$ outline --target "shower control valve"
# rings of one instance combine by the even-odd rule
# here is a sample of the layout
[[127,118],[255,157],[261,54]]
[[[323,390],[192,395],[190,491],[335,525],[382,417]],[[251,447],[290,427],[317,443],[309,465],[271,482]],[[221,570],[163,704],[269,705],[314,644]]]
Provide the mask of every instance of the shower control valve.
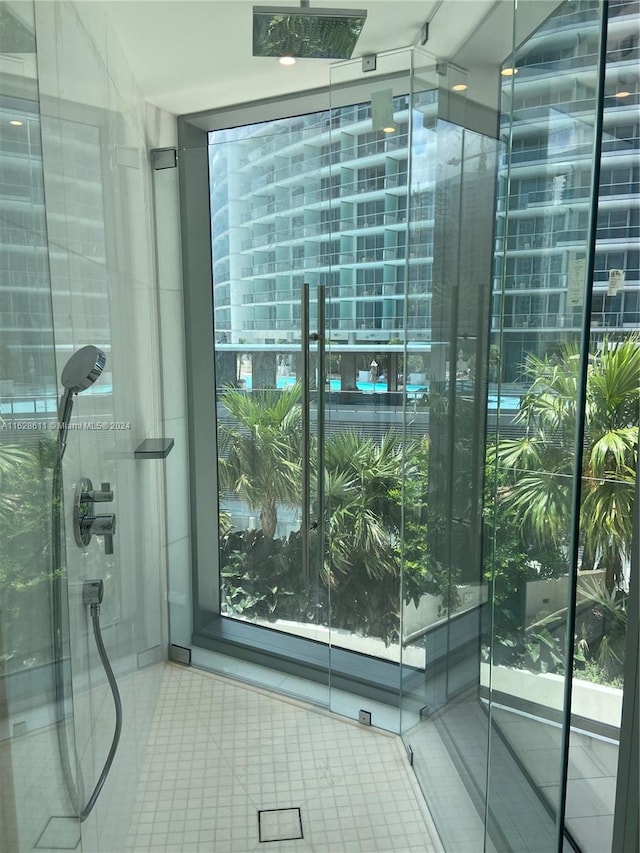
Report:
[[115,514],[91,515],[84,516],[80,521],[80,529],[84,544],[85,538],[88,543],[93,535],[104,536],[105,540],[105,555],[113,554],[113,537],[116,527],[116,518]]
[[113,500],[113,494],[109,483],[103,482],[101,490],[94,490],[92,482],[84,477],[77,485],[74,512],[74,532],[77,545],[82,548],[88,546],[93,535],[104,536],[105,554],[109,555],[113,554],[113,538],[116,528],[116,514],[104,514],[96,515],[94,509],[94,502],[107,502]]
[[100,502],[111,502],[113,499],[113,492],[110,487],[110,483],[104,481],[101,485],[101,490],[90,489],[89,491],[85,492],[82,498],[87,501]]
[[85,516],[82,520],[81,524],[82,528],[88,531],[93,535],[106,536],[104,535],[112,536],[115,532],[115,525],[116,519],[114,513],[94,516]]

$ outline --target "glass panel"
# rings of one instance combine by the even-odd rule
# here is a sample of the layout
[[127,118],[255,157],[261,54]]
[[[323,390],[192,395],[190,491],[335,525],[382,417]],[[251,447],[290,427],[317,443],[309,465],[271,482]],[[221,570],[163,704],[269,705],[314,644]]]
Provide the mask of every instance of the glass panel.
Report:
[[[331,192],[322,163],[328,134],[328,113],[321,112],[211,132],[208,149],[212,246],[215,371],[215,412],[218,445],[220,614],[223,618],[279,632],[284,642],[291,635],[319,642],[304,673],[317,687],[290,679],[286,689],[326,704],[329,658],[330,592],[320,557],[315,493],[317,485],[317,344],[306,337],[318,331],[317,289],[338,250],[326,234],[325,200]],[[306,330],[302,294],[310,292]],[[309,398],[309,418],[305,414],[305,385]],[[217,566],[211,560],[208,571],[214,575]],[[305,561],[305,524],[309,558]],[[259,646],[273,641],[255,639]],[[308,365],[302,355],[306,345]]]
[[[638,462],[633,450],[638,397],[625,396],[616,453],[585,460],[581,536],[576,544],[573,493],[582,426],[580,349],[587,282],[601,2],[517,4],[506,0],[481,19],[474,34],[446,64],[418,49],[379,56],[376,72],[363,72],[360,60],[331,67],[330,109],[213,133],[207,152],[212,239],[215,358],[215,405],[205,415],[217,424],[216,464],[220,486],[219,542],[198,564],[197,617],[255,633],[228,633],[242,656],[278,657],[278,668],[316,680],[319,690],[305,694],[350,717],[358,707],[373,709],[373,724],[398,730],[398,713],[385,707],[401,685],[400,729],[447,850],[557,850],[561,844],[562,784],[569,775],[568,828],[588,849],[588,819],[572,807],[582,794],[602,812],[611,800],[617,720],[586,723],[579,710],[586,674],[620,659],[628,568],[629,485]],[[636,95],[610,91],[611,115],[605,122],[600,198],[598,251],[595,258],[585,455],[601,425],[592,387],[609,359],[624,353],[621,333],[638,324],[637,216],[626,207],[639,182],[634,159],[627,161],[638,135],[624,108]],[[312,344],[307,371],[302,360],[302,284],[327,288],[325,323],[312,296],[310,322],[326,349],[324,368]],[[568,723],[566,702],[574,581],[578,588],[574,724],[566,768]],[[596,532],[588,502],[602,506],[600,488],[624,508]],[[302,385],[306,379],[311,392],[308,447],[303,446]],[[291,663],[291,649],[311,638],[317,657]],[[271,683],[294,694],[308,688],[273,674]],[[636,47],[626,38],[609,44],[610,58]],[[611,15],[624,21],[628,3],[611,3]],[[311,563],[302,560],[304,533],[310,537]],[[308,471],[309,504],[303,508],[303,472]],[[182,159],[201,158],[205,149],[185,151]],[[620,68],[607,85],[622,82]]]
[[626,78],[627,64],[638,60],[637,2],[610,3],[596,251],[590,338],[591,364],[587,381],[586,440],[583,470],[581,521],[581,560],[579,566],[572,697],[572,728],[569,753],[566,825],[584,853],[596,853],[613,847],[612,838],[628,613],[634,507],[634,484],[637,473],[637,435],[640,416],[640,317],[634,315],[640,284],[637,266],[638,184],[630,173],[628,183],[611,197],[611,170],[621,165],[620,158],[638,158],[637,84]]
[[[332,587],[332,674],[331,709],[354,717],[360,706],[371,710],[373,724],[397,731],[400,723],[394,704],[399,685],[401,572],[403,543],[403,487],[408,463],[405,415],[408,400],[415,401],[422,387],[418,376],[405,379],[406,328],[407,316],[406,277],[409,228],[407,217],[410,104],[410,50],[378,55],[375,71],[363,71],[361,59],[331,66],[330,179],[334,192],[328,213],[331,236],[340,252],[332,263],[327,288],[326,330],[328,387],[325,432],[325,559]],[[363,656],[357,669],[340,680],[337,649],[348,649]],[[423,313],[415,311],[415,323],[421,329],[419,354],[427,348]],[[422,250],[411,264],[417,271]],[[417,453],[418,435],[411,437]]]
[[[0,311],[3,325],[0,347],[0,774],[2,781],[0,848],[15,851],[32,850],[53,815],[68,815],[68,803],[60,761],[57,735],[65,734],[73,755],[69,634],[64,559],[56,560],[52,547],[52,503],[55,516],[58,506],[52,498],[56,452],[55,429],[57,418],[56,373],[44,201],[39,101],[32,4],[0,3],[2,90],[0,94],[0,152],[2,163],[0,230],[1,258]],[[69,818],[65,827],[74,847],[80,838],[79,823]],[[61,616],[54,627],[52,619],[52,593],[56,590],[59,596]],[[56,702],[55,665],[66,702]]]
[[[402,56],[378,57],[378,72],[394,73],[393,136],[371,131],[370,74],[363,86],[360,62],[339,66],[354,76],[353,88],[341,87],[339,106],[332,101],[330,110],[214,132],[210,135],[211,206],[218,469],[220,488],[220,610],[225,622],[248,623],[316,642],[313,678],[324,685],[331,647],[332,708],[356,717],[362,700],[350,704],[349,692],[388,702],[397,697],[403,458],[404,271],[407,239],[408,50]],[[310,284],[309,328],[325,338],[324,382],[319,388],[317,344],[309,346],[310,435],[307,449],[303,443],[302,286]],[[309,567],[304,566],[303,506],[305,463],[309,471]],[[199,603],[214,621],[216,608],[210,580],[199,569]],[[397,712],[379,704],[373,724],[398,730]],[[323,330],[315,293],[322,284],[326,292],[326,324]],[[272,634],[266,644],[280,642]]]
[[[593,172],[594,130],[598,105],[597,57],[599,50],[601,3],[560,4],[543,24],[517,39],[518,51],[503,62],[501,132],[509,152],[500,163],[491,359],[497,373],[498,407],[495,432],[489,441],[485,510],[488,534],[487,570],[492,586],[492,632],[484,683],[489,692],[491,726],[487,828],[493,839],[506,838],[512,849],[556,851],[561,841],[562,794],[567,730],[566,681],[576,556],[573,537],[575,469],[584,413],[575,406],[582,398],[580,345],[588,284],[586,278],[590,239],[588,205]],[[582,536],[580,554],[583,564],[590,546]],[[515,400],[516,412],[509,412],[509,399]]]
[[[475,850],[483,848],[488,726],[480,685],[480,648],[486,644],[487,591],[482,562],[480,508],[482,496],[487,387],[489,286],[491,276],[493,221],[485,212],[492,207],[495,194],[498,141],[487,131],[492,127],[492,112],[467,101],[466,91],[472,80],[459,67],[440,63],[420,49],[414,52],[410,176],[410,228],[407,281],[409,312],[406,355],[408,376],[419,372],[423,387],[407,410],[407,430],[418,431],[408,453],[408,474],[405,484],[405,534],[403,588],[402,733],[446,849]],[[412,319],[411,300],[416,300],[416,314],[425,328]]]
[[[198,562],[198,613],[225,626],[254,630],[253,647],[296,675],[310,675],[308,660],[282,665],[283,648],[314,639],[316,700],[352,717],[356,708],[373,708],[373,724],[398,729],[398,714],[383,707],[401,685],[400,729],[447,850],[556,850],[562,845],[563,783],[568,775],[567,827],[588,849],[588,819],[573,807],[578,798],[609,812],[617,723],[582,717],[585,676],[620,662],[628,568],[630,498],[638,408],[636,367],[628,371],[631,393],[624,397],[615,452],[588,455],[601,424],[592,387],[609,360],[624,356],[622,333],[638,326],[637,216],[626,207],[639,182],[634,159],[638,130],[628,120],[620,66],[609,81],[601,182],[598,250],[595,257],[589,371],[580,369],[591,230],[590,203],[598,97],[597,62],[602,2],[516,4],[506,0],[481,19],[474,34],[446,64],[419,49],[378,56],[378,69],[363,73],[361,60],[332,66],[329,110],[214,132],[205,158],[210,172],[216,389],[209,421],[217,421],[220,586],[213,553]],[[311,321],[327,351],[323,367],[313,344],[306,371],[301,356],[304,283],[327,288],[325,323],[312,297]],[[576,458],[587,426],[580,541],[575,537]],[[604,493],[624,507],[599,528],[588,509]],[[574,648],[574,732],[568,747],[568,665]],[[311,389],[308,447],[303,444],[302,387]],[[626,37],[609,45],[610,63],[637,47]],[[612,2],[616,37],[631,5]],[[575,645],[572,635],[574,580],[578,589]],[[274,676],[281,690],[299,692],[291,679]],[[305,533],[310,537],[311,563],[303,561]],[[586,392],[588,418],[575,406]]]

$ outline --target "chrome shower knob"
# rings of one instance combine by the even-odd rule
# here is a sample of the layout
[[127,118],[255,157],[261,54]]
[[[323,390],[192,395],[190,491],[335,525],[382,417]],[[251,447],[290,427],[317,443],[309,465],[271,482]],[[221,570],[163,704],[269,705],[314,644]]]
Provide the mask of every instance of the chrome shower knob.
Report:
[[74,531],[76,542],[79,547],[84,548],[88,546],[93,535],[104,536],[105,554],[109,555],[113,554],[113,538],[116,528],[116,514],[95,514],[94,502],[108,502],[113,500],[113,493],[108,482],[103,482],[101,490],[94,490],[92,482],[88,478],[84,478],[77,484],[74,512]]

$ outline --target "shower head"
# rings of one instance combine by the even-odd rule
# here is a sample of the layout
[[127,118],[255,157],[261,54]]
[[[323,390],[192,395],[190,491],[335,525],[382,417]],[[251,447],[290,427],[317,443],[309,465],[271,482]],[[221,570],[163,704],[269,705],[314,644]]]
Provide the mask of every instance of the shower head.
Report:
[[253,56],[278,57],[350,59],[367,17],[367,10],[347,9],[312,8],[302,0],[300,7],[276,6],[253,6]]
[[60,455],[61,460],[66,447],[66,439],[73,406],[73,396],[89,388],[100,376],[106,363],[105,353],[97,347],[92,345],[88,345],[79,349],[70,357],[62,371],[61,381],[65,389],[64,393],[60,401],[58,415],[58,430]]
[[61,381],[67,392],[76,394],[89,388],[100,376],[106,363],[106,357],[103,351],[92,345],[87,345],[78,350],[70,357],[62,371]]

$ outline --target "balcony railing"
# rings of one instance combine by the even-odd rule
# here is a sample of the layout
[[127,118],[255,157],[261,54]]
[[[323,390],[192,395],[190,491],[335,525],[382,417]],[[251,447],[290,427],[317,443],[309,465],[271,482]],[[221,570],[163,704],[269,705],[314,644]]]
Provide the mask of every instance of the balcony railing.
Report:
[[356,223],[356,228],[364,229],[365,228],[379,227],[384,225],[384,213],[382,212],[371,214],[364,214],[356,216],[355,225]]
[[613,311],[611,312],[604,311],[600,312],[593,312],[591,318],[591,327],[592,331],[596,330],[600,327],[604,329],[615,327],[636,325],[640,324],[640,311]]
[[567,146],[566,149],[550,152],[546,145],[519,150],[513,150],[511,153],[511,163],[518,164],[541,161],[570,160],[572,161],[578,158],[590,156],[591,148],[591,143],[575,143],[577,144]]
[[564,284],[565,276],[560,273],[540,273],[538,274],[521,274],[507,275],[505,278],[505,286],[507,290],[534,290],[546,288],[557,289],[561,288]]
[[385,187],[385,177],[380,177],[375,179],[371,179],[359,180],[355,182],[355,192],[359,194],[363,193],[376,192],[383,190]]
[[[559,326],[569,326],[572,321],[568,315],[560,315],[556,312],[540,313],[530,313],[518,313],[506,314],[504,317],[504,328],[555,328]],[[493,322],[499,324],[499,318],[493,318]]]

